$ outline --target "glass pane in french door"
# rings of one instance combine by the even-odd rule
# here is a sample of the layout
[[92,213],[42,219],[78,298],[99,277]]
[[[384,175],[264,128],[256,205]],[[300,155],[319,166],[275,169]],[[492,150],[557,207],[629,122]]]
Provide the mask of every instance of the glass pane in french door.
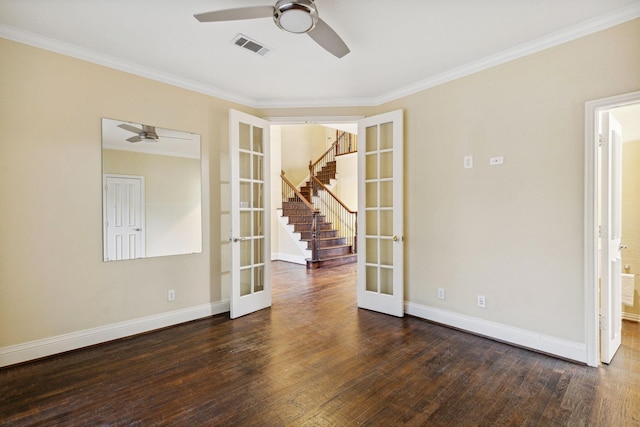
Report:
[[393,123],[385,123],[366,128],[365,160],[366,169],[365,176],[365,186],[366,234],[365,238],[366,256],[366,287],[367,291],[390,295],[393,295],[393,245],[393,150],[392,131]]
[[239,199],[240,221],[239,227],[240,240],[240,297],[264,291],[264,273],[265,233],[264,226],[265,204],[263,188],[264,184],[264,174],[263,129],[246,123],[240,123],[239,142],[239,181],[240,195]]

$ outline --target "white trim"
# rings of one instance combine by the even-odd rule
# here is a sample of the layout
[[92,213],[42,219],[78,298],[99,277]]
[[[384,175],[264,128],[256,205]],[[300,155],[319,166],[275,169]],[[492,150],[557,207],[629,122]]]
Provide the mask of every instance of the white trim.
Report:
[[229,312],[229,300],[225,300],[149,316],[61,335],[51,337],[11,346],[0,348],[0,367],[6,366],[60,353],[110,341],[190,321],[223,313]]
[[624,7],[545,36],[444,72],[435,76],[378,96],[358,98],[318,99],[264,99],[260,100],[237,94],[218,88],[134,63],[88,50],[79,46],[59,41],[0,23],[0,37],[76,58],[204,94],[255,108],[264,108],[343,107],[349,106],[358,107],[377,106],[439,85],[558,45],[623,23],[640,17],[640,2],[636,1]]
[[622,318],[626,320],[637,322],[640,322],[640,314],[630,313],[623,312],[622,314]]
[[599,113],[604,110],[640,102],[640,91],[585,102],[585,141],[584,212],[584,280],[585,310],[584,314],[585,326],[586,360],[587,365],[595,367],[599,366],[600,360],[599,304],[597,259],[598,253],[598,227],[596,214],[598,207],[597,203],[598,197],[598,154],[596,139],[598,130],[596,118]]
[[579,343],[502,324],[423,305],[405,301],[405,312],[410,315],[460,329],[503,342],[563,358],[580,362],[585,362],[585,344]]
[[294,116],[272,117],[264,117],[263,119],[268,121],[272,124],[276,125],[295,124],[318,124],[355,123],[365,117],[361,115],[357,115],[355,116]]
[[276,252],[278,253],[272,253],[272,261],[280,261],[293,263],[301,265],[306,265],[306,258],[303,256],[298,256],[290,254]]
[[521,58],[588,35],[640,17],[640,2],[636,2],[627,6],[601,16],[594,18],[503,51],[446,71],[442,73],[424,80],[388,93],[376,98],[374,105],[379,105],[399,99],[442,84]]
[[640,314],[632,313],[627,313],[623,311],[622,314],[622,318],[625,320],[629,320],[633,322],[640,322]]
[[125,60],[89,50],[73,44],[67,43],[0,23],[0,37],[89,62],[164,83],[196,92],[248,106],[255,104],[254,99],[201,83]]

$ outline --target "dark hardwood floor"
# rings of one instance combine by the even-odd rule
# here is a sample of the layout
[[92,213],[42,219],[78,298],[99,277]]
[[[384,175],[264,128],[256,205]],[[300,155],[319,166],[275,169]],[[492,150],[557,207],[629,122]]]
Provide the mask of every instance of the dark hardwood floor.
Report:
[[73,426],[130,425],[337,426],[364,425],[471,426],[640,426],[640,324],[625,321],[623,344],[611,365],[594,369],[467,334],[411,317],[396,318],[356,308],[354,265],[339,266],[330,275],[327,269],[309,270],[302,266],[278,262],[274,263],[273,307],[232,321],[221,315],[0,370],[0,425],[69,425]]

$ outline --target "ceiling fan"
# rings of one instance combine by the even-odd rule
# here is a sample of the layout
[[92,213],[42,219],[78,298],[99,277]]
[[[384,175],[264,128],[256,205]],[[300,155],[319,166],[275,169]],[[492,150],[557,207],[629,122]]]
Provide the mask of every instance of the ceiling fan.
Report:
[[154,126],[145,125],[141,125],[141,129],[124,123],[118,125],[119,128],[135,133],[136,135],[125,140],[132,143],[134,143],[143,141],[148,142],[158,142],[159,138],[182,139],[189,139],[185,138],[166,136],[158,135]]
[[276,25],[280,28],[291,33],[302,34],[306,33],[318,44],[336,57],[341,58],[351,51],[344,42],[326,22],[319,18],[317,8],[313,0],[278,0],[274,6],[260,6],[237,8],[201,13],[193,16],[200,22],[213,22],[243,20],[272,17]]

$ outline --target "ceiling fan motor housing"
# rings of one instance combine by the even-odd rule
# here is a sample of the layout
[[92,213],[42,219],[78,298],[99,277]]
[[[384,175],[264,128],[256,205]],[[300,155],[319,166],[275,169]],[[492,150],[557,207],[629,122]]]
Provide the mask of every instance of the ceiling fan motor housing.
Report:
[[288,32],[300,34],[306,33],[312,30],[316,25],[319,19],[316,7],[313,0],[279,0],[275,5],[273,18],[278,27]]

